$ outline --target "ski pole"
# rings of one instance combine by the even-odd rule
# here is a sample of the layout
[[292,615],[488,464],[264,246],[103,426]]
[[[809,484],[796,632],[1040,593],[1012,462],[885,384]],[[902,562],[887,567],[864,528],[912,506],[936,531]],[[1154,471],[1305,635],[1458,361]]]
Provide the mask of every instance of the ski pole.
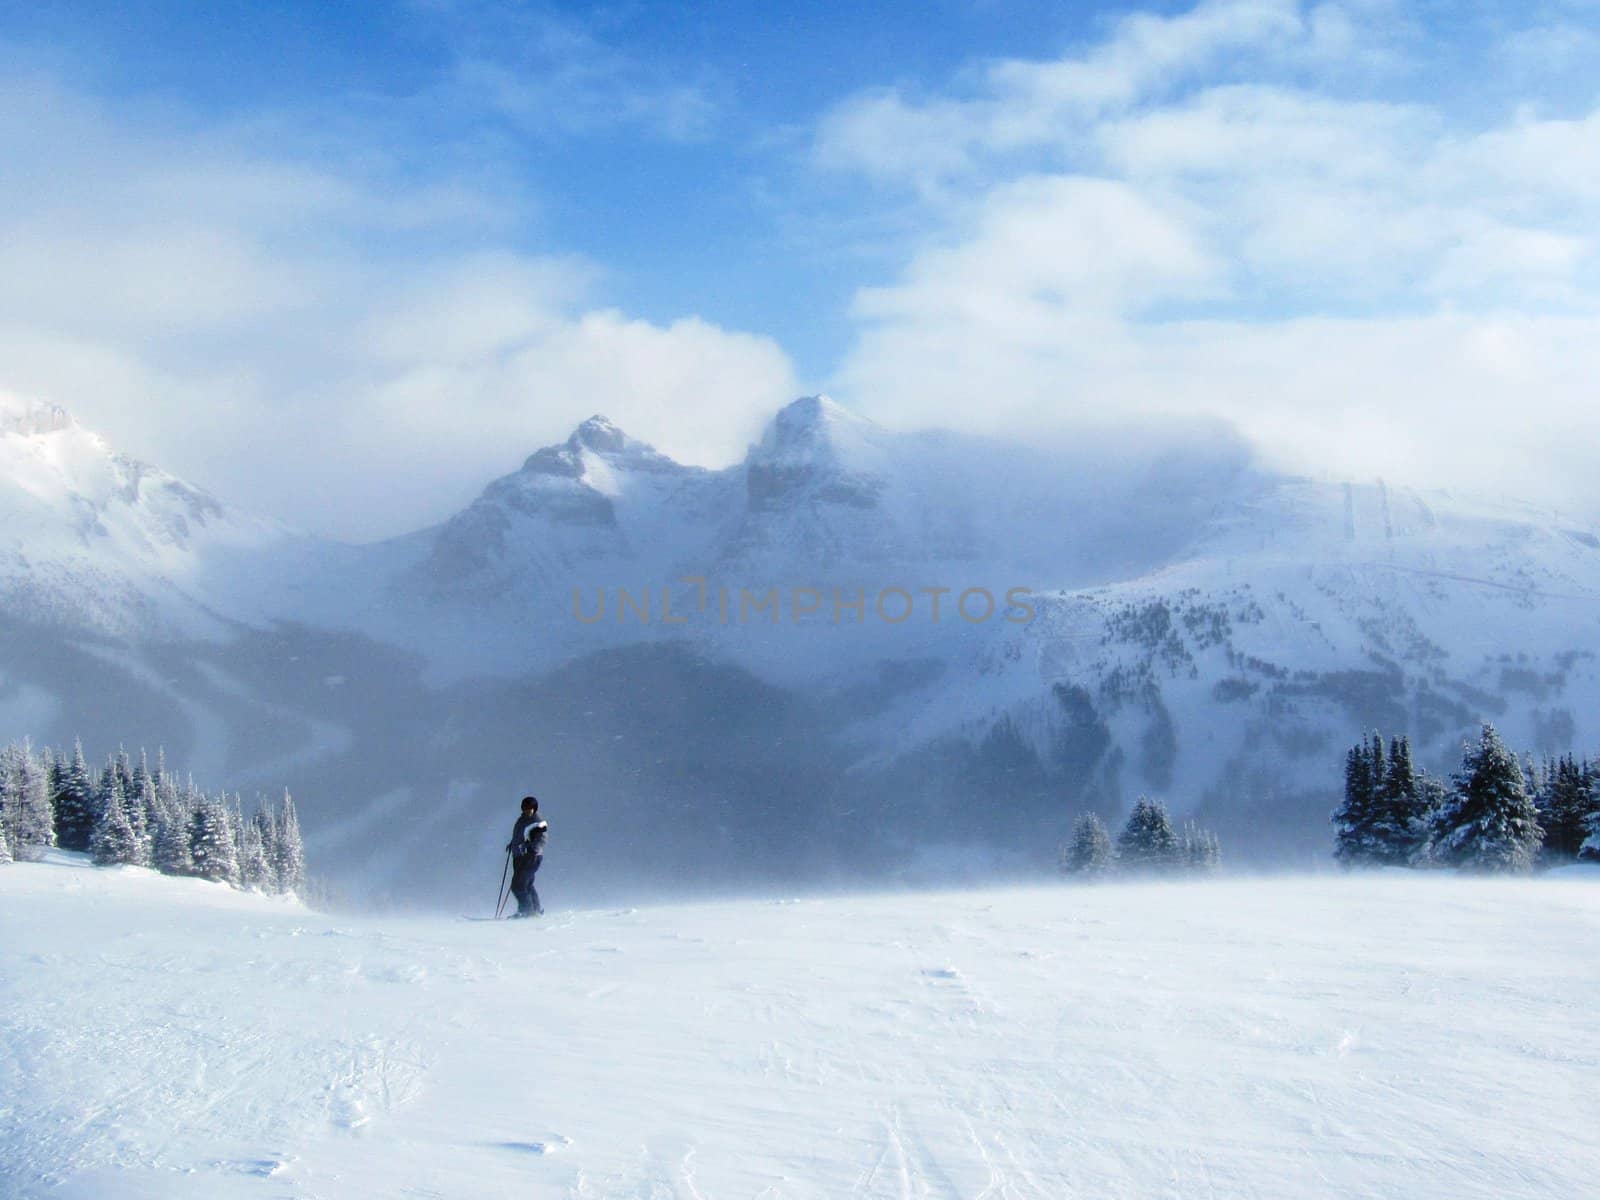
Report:
[[499,920],[505,901],[506,893],[506,883],[511,863],[511,853],[508,849],[500,884],[497,890],[497,903],[495,911],[495,918]]

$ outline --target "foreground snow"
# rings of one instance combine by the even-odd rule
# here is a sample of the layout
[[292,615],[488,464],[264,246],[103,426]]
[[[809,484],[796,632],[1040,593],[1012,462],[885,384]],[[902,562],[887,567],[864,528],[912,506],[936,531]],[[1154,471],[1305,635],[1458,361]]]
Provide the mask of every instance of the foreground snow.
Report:
[[1506,883],[1409,876],[995,891],[556,914],[539,924],[339,917],[135,870],[96,871],[62,857],[0,871],[0,1187],[5,1196],[849,1197],[1548,1197],[1584,1195],[1600,1177],[1596,934],[1600,927],[1600,881],[1591,874]]

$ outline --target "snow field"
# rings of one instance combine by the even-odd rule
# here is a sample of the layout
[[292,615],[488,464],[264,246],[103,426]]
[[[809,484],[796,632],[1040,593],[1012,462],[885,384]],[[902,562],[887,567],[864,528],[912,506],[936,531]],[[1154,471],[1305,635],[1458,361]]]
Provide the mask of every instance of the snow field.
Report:
[[0,1195],[23,1197],[1205,1197],[1578,1197],[1599,1177],[1599,888],[1590,872],[1508,882],[1407,874],[757,901],[560,914],[532,923],[337,916],[132,869],[98,871],[59,854],[0,872]]

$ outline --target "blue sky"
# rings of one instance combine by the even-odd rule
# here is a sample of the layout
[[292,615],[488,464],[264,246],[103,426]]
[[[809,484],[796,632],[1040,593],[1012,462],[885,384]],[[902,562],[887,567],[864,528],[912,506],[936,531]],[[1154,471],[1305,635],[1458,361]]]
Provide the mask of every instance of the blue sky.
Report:
[[[686,460],[729,462],[788,394],[821,388],[884,423],[1006,433],[1200,416],[1230,421],[1285,468],[1486,489],[1600,514],[1583,446],[1600,436],[1593,389],[1600,338],[1600,6],[1586,0],[1515,6],[1352,0],[1211,0],[1196,4],[655,5],[555,6],[421,0],[397,4],[0,4],[0,269],[13,283],[0,303],[0,388],[63,402],[122,445],[246,504],[339,536],[378,536],[443,516],[531,450],[597,409]],[[372,505],[373,487],[401,474],[405,495]]]
[[[356,125],[368,122],[401,173],[425,178],[444,163],[488,168],[527,212],[505,240],[528,253],[557,247],[605,266],[604,298],[657,321],[691,313],[777,333],[807,376],[821,380],[849,341],[846,301],[874,248],[852,237],[849,187],[821,188],[797,160],[815,120],[842,96],[898,79],[943,81],[975,58],[1053,50],[1100,29],[1111,13],[1091,5],[948,3],[917,5],[760,4],[636,4],[599,7],[439,3],[338,5],[217,3],[7,5],[5,25],[12,46],[104,97],[175,103],[202,120],[250,120],[264,112],[316,126],[330,110]],[[465,63],[518,74],[534,96],[513,112],[458,79]]]

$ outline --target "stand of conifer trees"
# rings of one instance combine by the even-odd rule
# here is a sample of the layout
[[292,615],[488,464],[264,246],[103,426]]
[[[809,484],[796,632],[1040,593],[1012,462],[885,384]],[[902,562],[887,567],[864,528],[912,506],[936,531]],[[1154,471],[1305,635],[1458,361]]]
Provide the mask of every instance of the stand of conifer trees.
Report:
[[304,849],[293,799],[286,793],[277,805],[261,800],[246,818],[238,795],[204,793],[169,769],[161,753],[153,767],[142,749],[136,762],[120,749],[98,773],[89,767],[79,743],[70,756],[48,748],[35,752],[27,741],[0,748],[0,862],[38,859],[50,847],[88,853],[97,865],[132,865],[152,868],[166,874],[204,878],[270,894],[300,893],[306,883]]
[[1583,859],[1600,860],[1600,768],[1569,756],[1537,766],[1517,759],[1490,724],[1483,725],[1478,739],[1465,747],[1461,768],[1446,782],[1413,767],[1408,739],[1396,738],[1386,746],[1381,736],[1371,735],[1350,750],[1346,758],[1343,802],[1333,815],[1336,860],[1346,866],[1434,866],[1493,873],[1526,871],[1537,865],[1559,865]]
[[1214,871],[1221,863],[1221,845],[1216,833],[1187,822],[1181,834],[1175,830],[1164,804],[1141,796],[1114,842],[1101,819],[1091,812],[1080,816],[1075,823],[1070,840],[1061,846],[1059,862],[1062,872],[1084,879],[1104,878],[1114,872],[1141,875]]

